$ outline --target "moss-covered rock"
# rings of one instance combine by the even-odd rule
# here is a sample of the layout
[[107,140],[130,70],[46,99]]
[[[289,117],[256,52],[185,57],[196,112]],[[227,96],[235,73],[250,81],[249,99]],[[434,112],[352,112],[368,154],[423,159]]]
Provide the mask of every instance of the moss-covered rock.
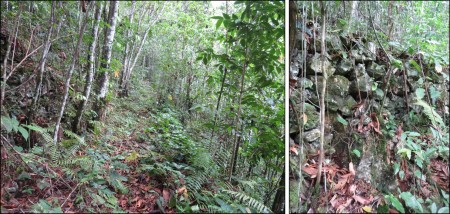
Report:
[[316,73],[321,74],[325,71],[329,77],[334,74],[335,70],[336,70],[332,65],[332,64],[328,59],[324,59],[323,66],[323,71],[322,68],[322,61],[320,55],[321,54],[316,53],[309,61],[307,69],[307,75],[313,75]]
[[306,103],[304,105],[304,112],[307,118],[307,119],[306,123],[304,127],[306,131],[310,130],[314,128],[318,127],[319,123],[319,112],[317,112],[315,107],[310,104]]

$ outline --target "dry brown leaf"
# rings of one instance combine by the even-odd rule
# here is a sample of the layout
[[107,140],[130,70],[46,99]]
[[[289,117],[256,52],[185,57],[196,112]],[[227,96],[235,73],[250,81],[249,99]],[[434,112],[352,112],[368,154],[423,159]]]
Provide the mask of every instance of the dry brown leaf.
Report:
[[303,120],[303,124],[306,124],[308,120],[308,118],[306,114],[304,112],[302,118]]
[[165,201],[165,205],[166,204],[168,203],[170,198],[170,194],[168,190],[165,188],[163,190],[163,197]]
[[335,185],[334,189],[338,190],[343,189],[343,188],[346,184],[347,183],[349,178],[351,174],[347,174],[342,176],[341,176],[338,181],[339,182]]
[[353,200],[352,198],[348,198],[346,202],[346,203],[340,205],[336,210],[337,213],[342,213],[345,209]]
[[137,208],[140,208],[143,202],[143,200],[141,199],[139,200],[138,201],[136,205]]
[[402,126],[404,124],[401,123],[398,127],[396,131],[396,135],[398,139],[401,139],[401,134],[403,133]]
[[330,204],[334,207],[332,208],[336,208],[338,204],[339,200],[337,197],[336,193],[332,198],[331,197]]
[[443,165],[441,166],[443,173],[444,171],[445,176],[448,177],[449,175],[449,171],[448,166]]
[[356,201],[362,204],[362,205],[366,205],[370,203],[370,200],[367,199],[361,196],[355,195],[353,195],[352,198],[356,200],[354,201]]
[[356,173],[354,169],[353,163],[351,161],[349,164],[349,169],[350,173],[354,176],[356,175]]
[[298,155],[298,152],[295,146],[291,146],[290,149],[291,153],[292,152],[296,155]]
[[187,192],[187,190],[185,186],[182,187],[176,190],[176,193],[179,194],[184,194],[182,193]]
[[381,135],[382,134],[380,130],[380,126],[379,121],[377,117],[375,112],[373,112],[370,116],[372,120],[372,127],[373,127],[375,132]]
[[391,214],[398,214],[399,212],[397,210],[390,208],[388,212]]
[[312,179],[313,178],[316,177],[317,173],[317,169],[315,167],[309,166],[307,167],[303,167],[302,170],[306,173],[310,175]]
[[353,195],[355,194],[356,188],[357,188],[355,184],[352,184],[349,188],[350,193]]

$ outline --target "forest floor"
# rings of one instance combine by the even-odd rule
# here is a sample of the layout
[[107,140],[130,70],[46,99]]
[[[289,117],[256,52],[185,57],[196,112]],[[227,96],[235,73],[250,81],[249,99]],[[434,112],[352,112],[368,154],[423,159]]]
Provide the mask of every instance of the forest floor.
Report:
[[[182,174],[187,172],[189,168],[183,154],[175,154],[166,149],[161,149],[162,139],[168,140],[171,135],[188,134],[179,128],[168,129],[163,133],[158,128],[169,124],[162,125],[158,114],[152,114],[150,110],[154,99],[151,94],[152,88],[145,81],[139,92],[131,93],[130,97],[112,100],[107,118],[101,130],[96,130],[97,134],[89,134],[86,138],[86,145],[78,150],[74,159],[88,158],[87,161],[93,161],[99,166],[91,166],[86,169],[82,166],[60,167],[56,164],[52,164],[51,158],[34,157],[37,162],[28,161],[32,152],[26,153],[8,143],[8,147],[2,146],[1,167],[2,175],[1,202],[1,212],[18,213],[34,211],[41,212],[47,211],[68,213],[118,211],[145,213],[173,213],[176,209],[177,196],[184,195],[188,198],[186,184]],[[157,112],[152,108],[153,113]]]

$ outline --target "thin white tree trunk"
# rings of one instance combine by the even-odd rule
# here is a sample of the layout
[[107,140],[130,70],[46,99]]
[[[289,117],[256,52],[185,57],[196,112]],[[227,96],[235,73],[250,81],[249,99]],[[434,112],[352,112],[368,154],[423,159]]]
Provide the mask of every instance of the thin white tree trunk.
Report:
[[107,28],[105,42],[103,49],[101,67],[103,71],[101,72],[97,81],[97,99],[94,108],[97,114],[97,119],[101,120],[104,112],[105,106],[105,101],[106,95],[108,91],[109,75],[108,71],[110,64],[112,52],[112,46],[115,34],[116,22],[117,13],[118,9],[118,1],[111,1],[109,11],[108,21],[110,26],[111,27]]
[[56,4],[55,0],[52,4],[51,14],[50,21],[50,27],[49,27],[47,36],[43,51],[42,58],[41,56],[40,69],[38,75],[38,81],[36,85],[34,98],[33,99],[31,115],[29,116],[33,116],[34,112],[35,111],[40,97],[42,86],[43,76],[45,72],[45,66],[47,57],[51,44],[51,43],[50,39],[52,34],[53,29],[53,25],[55,14],[55,10]]
[[14,59],[14,54],[16,45],[14,45],[13,51],[12,54],[10,70],[9,74],[7,74],[8,69],[7,68],[7,63],[11,49],[12,44],[17,44],[16,43],[16,41],[20,23],[21,11],[21,9],[19,9],[19,13],[17,16],[16,20],[16,24],[13,29],[16,29],[14,33],[14,38],[11,33],[9,36],[8,43],[7,52],[4,59],[4,68],[2,76],[3,82],[2,86],[1,87],[0,106],[3,107],[3,102],[5,98],[5,94],[6,84],[7,81],[14,71],[13,67]]
[[[68,75],[65,84],[64,96],[62,102],[58,118],[57,118],[55,130],[53,140],[53,142],[56,146],[58,139],[58,135],[60,127],[61,120],[63,116],[65,108],[67,101],[69,88],[70,86],[70,82],[73,72],[74,68],[75,70],[75,65],[78,59],[80,50],[81,48],[82,39],[83,35],[87,22],[86,20],[83,20],[82,25],[79,30],[77,46],[76,47],[74,55],[72,59],[71,65],[68,71]],[[86,19],[88,15],[88,14],[89,9],[86,13]],[[80,17],[82,18],[83,16],[81,13]]]
[[89,67],[88,71],[86,75],[86,82],[84,90],[84,98],[85,98],[80,104],[77,110],[77,114],[73,122],[72,127],[72,131],[76,133],[77,133],[84,109],[89,99],[93,81],[94,75],[95,60],[97,40],[98,40],[98,33],[99,25],[103,8],[103,3],[99,2],[97,6],[96,5],[94,26],[92,30],[92,35],[94,39],[93,40],[89,48],[89,57],[88,55],[89,63]]
[[161,10],[160,10],[158,14],[152,22],[153,23],[150,23],[146,31],[145,31],[143,39],[141,41],[140,45],[136,54],[132,59],[133,59],[133,62],[126,73],[126,76],[123,83],[124,85],[124,89],[127,90],[128,90],[128,82],[132,72],[134,68],[142,50],[142,48],[147,38],[149,32],[151,28],[156,22],[159,18],[159,16],[163,13],[165,6],[165,2],[164,4]]
[[358,1],[352,1],[352,7],[349,20],[348,25],[350,30],[351,26],[353,19],[356,19],[357,21],[357,11]]
[[[126,75],[128,70],[130,54],[130,42],[129,42],[131,31],[129,28],[127,31],[126,39],[127,39],[125,51],[124,62],[123,68],[121,74],[119,85],[119,95],[122,96],[124,95],[124,84]],[[134,1],[133,0],[129,18],[130,25],[132,25],[134,16],[134,12],[136,1]]]

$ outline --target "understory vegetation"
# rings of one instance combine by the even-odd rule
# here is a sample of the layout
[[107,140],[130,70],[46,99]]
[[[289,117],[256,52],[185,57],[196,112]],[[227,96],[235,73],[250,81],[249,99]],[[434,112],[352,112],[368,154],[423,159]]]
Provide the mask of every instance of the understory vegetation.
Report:
[[391,1],[351,2],[322,2],[294,1],[289,4],[290,74],[290,188],[290,212],[401,213],[449,213],[449,208],[449,40],[449,2],[395,2]]
[[1,213],[33,212],[37,213],[134,212],[142,213],[235,212],[281,213],[285,211],[284,132],[284,2],[223,2],[69,1],[1,1],[1,8],[1,104]]

